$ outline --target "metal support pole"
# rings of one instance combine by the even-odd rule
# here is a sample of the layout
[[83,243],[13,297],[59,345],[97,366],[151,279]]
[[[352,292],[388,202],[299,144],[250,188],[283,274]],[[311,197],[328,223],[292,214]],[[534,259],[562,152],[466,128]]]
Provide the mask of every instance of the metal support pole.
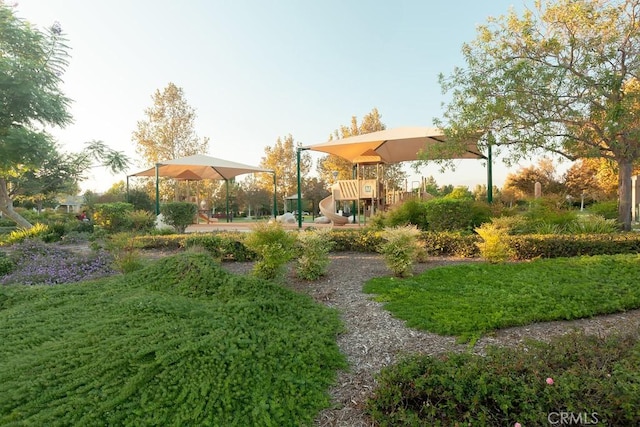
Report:
[[155,181],[156,179],[155,188],[156,208],[156,216],[160,214],[159,190],[159,165],[160,164],[156,163],[155,168]]
[[[356,217],[357,215],[359,221],[359,204],[360,200],[353,200],[352,207],[353,218],[352,223],[355,224],[356,222]],[[358,191],[357,193],[359,198],[360,190],[360,182],[358,174],[358,169],[359,165],[357,164],[352,167],[352,178],[356,179],[357,181],[356,185],[357,184]],[[358,211],[356,216],[356,210]]]
[[302,228],[302,210],[301,187],[301,171],[300,167],[301,159],[301,152],[309,149],[302,147],[297,147],[296,154],[297,165],[296,163],[297,171],[297,200],[298,224],[298,228]]
[[489,134],[488,138],[487,155],[487,202],[492,204],[493,199],[492,176],[492,145],[494,141],[493,135]]
[[274,220],[276,219],[277,215],[277,196],[276,192],[277,186],[276,174],[274,170],[273,175],[273,184],[274,188],[273,199],[273,214]]
[[229,180],[227,179],[225,179],[226,189],[226,221],[227,223],[230,222],[229,209]]

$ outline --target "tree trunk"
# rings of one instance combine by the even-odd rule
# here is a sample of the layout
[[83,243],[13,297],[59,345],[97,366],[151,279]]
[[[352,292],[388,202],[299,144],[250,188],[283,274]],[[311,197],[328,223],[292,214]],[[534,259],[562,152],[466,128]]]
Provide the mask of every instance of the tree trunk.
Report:
[[632,162],[627,159],[618,160],[619,174],[619,187],[618,191],[619,199],[619,204],[618,219],[624,231],[631,231],[632,195],[631,191],[632,189],[631,181],[632,167]]
[[0,177],[0,211],[9,218],[16,222],[20,227],[27,229],[31,228],[33,226],[28,221],[16,212],[14,211],[13,206],[13,202],[8,192],[6,179]]

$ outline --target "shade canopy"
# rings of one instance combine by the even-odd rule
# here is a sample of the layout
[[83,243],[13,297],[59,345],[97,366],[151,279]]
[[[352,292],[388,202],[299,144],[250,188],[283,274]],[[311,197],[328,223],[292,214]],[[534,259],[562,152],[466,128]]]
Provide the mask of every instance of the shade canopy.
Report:
[[[319,143],[302,148],[333,154],[348,160],[353,163],[365,164],[370,163],[386,163],[390,164],[418,160],[419,152],[437,144],[443,144],[447,142],[443,131],[437,128],[429,127],[400,127]],[[487,157],[481,153],[477,145],[477,139],[465,142],[463,151],[450,154],[448,158],[457,159],[483,159]]]
[[[169,177],[177,179],[190,180],[201,180],[205,179],[218,180],[227,180],[243,174],[262,172],[271,173],[275,171],[258,167],[229,161],[200,154],[158,162],[158,175],[162,177]],[[152,177],[156,176],[156,167],[151,168],[131,175],[129,176],[145,176]]]

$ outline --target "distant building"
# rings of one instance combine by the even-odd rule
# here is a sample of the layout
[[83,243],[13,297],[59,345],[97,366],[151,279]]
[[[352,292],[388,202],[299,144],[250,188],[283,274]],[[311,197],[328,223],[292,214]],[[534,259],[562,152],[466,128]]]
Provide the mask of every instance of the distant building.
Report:
[[79,213],[84,202],[84,196],[60,195],[58,198],[58,204],[55,208],[56,212],[60,208],[64,209],[68,213]]

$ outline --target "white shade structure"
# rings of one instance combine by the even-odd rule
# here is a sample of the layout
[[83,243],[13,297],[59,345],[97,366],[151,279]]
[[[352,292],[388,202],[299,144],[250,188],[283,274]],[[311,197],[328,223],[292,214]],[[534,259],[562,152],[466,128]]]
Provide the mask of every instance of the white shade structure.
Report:
[[276,198],[275,191],[275,172],[271,170],[230,161],[201,154],[197,154],[180,158],[158,162],[154,167],[127,176],[127,183],[129,177],[156,177],[156,214],[159,214],[159,198],[158,177],[165,177],[186,180],[223,180],[227,182],[227,218],[229,217],[228,212],[228,180],[240,175],[252,173],[270,173],[274,174],[274,215],[277,213],[275,203]]

